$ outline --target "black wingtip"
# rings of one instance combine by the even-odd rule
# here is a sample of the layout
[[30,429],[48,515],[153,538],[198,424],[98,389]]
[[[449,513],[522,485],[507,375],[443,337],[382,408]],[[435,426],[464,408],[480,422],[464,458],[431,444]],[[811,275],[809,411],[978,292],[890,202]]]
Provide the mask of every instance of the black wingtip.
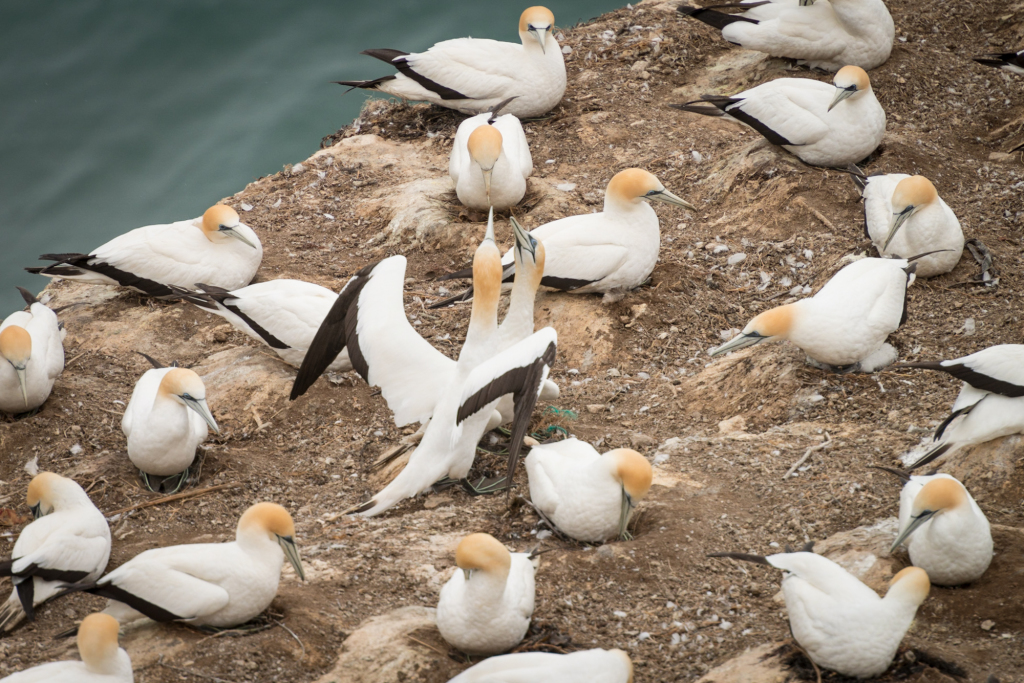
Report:
[[441,308],[460,302],[471,300],[474,291],[471,285],[467,290],[440,301],[432,303],[426,308],[431,309],[436,309]]
[[669,104],[668,107],[691,113],[714,117],[720,117],[724,115],[723,111],[717,107],[704,104],[698,104],[692,102],[681,104]]
[[142,352],[136,351],[136,353],[146,359],[153,367],[153,368],[160,369],[167,367],[166,365],[150,356]]
[[917,461],[906,468],[906,472],[910,472],[932,462],[947,452],[953,444],[947,443],[939,446],[928,453]]
[[473,275],[472,267],[467,267],[454,272],[440,276],[434,281],[444,281],[456,279],[471,279]]
[[30,291],[23,287],[17,285],[16,289],[18,290],[26,304],[30,306],[35,303],[39,303],[39,300]]
[[29,273],[34,274],[41,275],[44,268],[42,267],[27,267],[23,269]]
[[759,21],[739,15],[733,15],[720,12],[705,8],[700,8],[682,5],[676,9],[683,15],[692,17],[716,29],[721,30],[730,24],[740,22],[751,23],[757,25]]
[[765,556],[742,553],[737,553],[723,552],[721,553],[711,553],[706,556],[710,558],[725,558],[761,564],[768,566],[772,566]]
[[360,514],[365,512],[371,509],[377,505],[376,499],[370,499],[370,500],[358,506],[345,511],[346,515]]
[[879,466],[869,465],[869,469],[875,469],[886,472],[895,476],[904,483],[909,482],[911,475],[904,471],[899,469],[883,466]]

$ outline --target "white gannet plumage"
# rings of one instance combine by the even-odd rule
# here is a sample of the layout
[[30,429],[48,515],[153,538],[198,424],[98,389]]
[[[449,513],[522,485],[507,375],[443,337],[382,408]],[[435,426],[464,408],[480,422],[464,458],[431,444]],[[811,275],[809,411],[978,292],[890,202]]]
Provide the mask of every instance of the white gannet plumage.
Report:
[[554,16],[547,8],[536,6],[525,9],[519,20],[520,44],[484,39],[462,38],[444,41],[421,53],[408,53],[391,49],[370,49],[362,53],[389,63],[398,69],[398,73],[365,81],[338,81],[342,85],[381,91],[407,100],[428,102],[472,114],[489,111],[503,100],[516,97],[506,108],[506,112],[521,118],[539,116],[551,110],[561,101],[566,85],[566,72],[561,49],[553,35]]
[[200,282],[231,290],[243,287],[252,280],[262,260],[263,248],[255,232],[241,222],[236,211],[225,205],[214,205],[199,218],[162,225],[155,225],[137,228],[115,238],[87,254],[43,254],[40,259],[57,262],[43,268],[25,268],[30,272],[56,278],[70,279],[88,283],[128,287],[150,296],[168,298],[176,296],[168,285],[189,288]]
[[8,599],[0,608],[0,630],[9,631],[27,617],[32,620],[35,607],[55,597],[64,583],[93,580],[101,575],[108,562],[111,546],[109,527],[102,513],[97,509],[83,489],[75,481],[53,473],[43,472],[34,477],[28,486],[27,501],[35,519],[23,529],[14,546],[10,560],[0,562],[0,576],[11,576],[15,586]]
[[524,652],[491,657],[478,663],[451,679],[448,683],[633,683],[633,666],[628,654],[621,650],[592,649],[564,654],[541,652]]
[[26,290],[18,288],[29,307],[27,311],[18,311],[10,315],[0,323],[0,412],[16,414],[28,412],[42,405],[50,395],[55,381],[64,369],[63,341],[65,333],[55,313]]
[[632,510],[647,493],[651,485],[653,474],[650,464],[642,455],[631,449],[617,449],[600,454],[588,443],[572,438],[561,441],[534,446],[524,461],[528,475],[531,501],[560,530],[574,539],[587,542],[602,542],[619,538],[630,538],[627,528]]
[[476,532],[463,538],[456,549],[456,571],[440,591],[436,620],[438,629],[447,642],[468,655],[491,655],[505,652],[520,643],[528,630],[534,607],[535,595],[534,575],[536,558],[526,553],[511,553],[492,535]]
[[134,679],[131,661],[126,651],[119,647],[118,638],[119,625],[115,619],[102,613],[95,613],[87,616],[78,628],[77,645],[81,661],[62,661],[43,664],[1,679],[0,683],[132,683]]
[[701,100],[671,107],[708,116],[723,117],[743,123],[761,134],[771,143],[782,147],[810,165],[844,168],[865,158],[878,147],[885,133],[886,115],[874,94],[866,71],[856,66],[845,66],[834,75],[834,86],[809,78],[780,78],[730,96],[703,96]]
[[990,53],[982,57],[973,58],[975,62],[1009,72],[1018,75],[1024,75],[1024,50],[1020,50],[1015,52],[994,53]]
[[471,117],[463,121],[457,129],[450,158],[449,173],[460,201],[467,207],[477,210],[504,210],[517,204],[525,195],[527,187],[526,179],[533,173],[533,162],[524,130],[518,118],[511,114],[500,115],[490,112]]

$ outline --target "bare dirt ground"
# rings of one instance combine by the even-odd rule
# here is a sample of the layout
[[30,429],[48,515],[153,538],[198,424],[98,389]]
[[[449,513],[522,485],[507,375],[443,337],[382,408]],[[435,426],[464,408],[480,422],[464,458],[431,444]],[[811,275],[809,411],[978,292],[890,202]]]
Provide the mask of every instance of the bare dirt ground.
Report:
[[[606,449],[629,444],[650,457],[673,436],[635,526],[635,540],[594,548],[550,538],[537,581],[536,646],[556,650],[619,646],[632,654],[638,681],[693,680],[742,650],[788,637],[783,608],[773,600],[779,576],[704,557],[709,551],[735,550],[767,553],[896,515],[898,487],[868,464],[892,464],[945,417],[959,387],[948,378],[909,371],[837,376],[811,369],[792,345],[766,345],[711,362],[705,351],[761,311],[818,289],[841,265],[842,256],[867,251],[858,194],[847,175],[804,166],[737,125],[667,108],[705,92],[729,93],[780,76],[830,78],[729,46],[710,28],[677,15],[672,4],[643,3],[564,31],[569,79],[567,97],[551,118],[526,125],[537,171],[526,204],[515,211],[528,227],[599,207],[608,178],[628,165],[648,168],[672,191],[701,207],[697,214],[662,206],[662,254],[651,283],[609,307],[593,298],[549,293],[538,298],[538,324],[553,324],[560,334],[557,408],[573,415],[536,411],[534,432],[559,426]],[[293,370],[220,320],[186,305],[148,302],[133,294],[62,282],[49,287],[53,306],[82,302],[65,312],[67,368],[39,415],[0,424],[0,505],[24,514],[25,462],[77,478],[108,515],[155,498],[141,489],[125,453],[119,415],[146,363],[134,351],[196,367],[206,378],[210,402],[224,435],[208,442],[199,487],[223,486],[205,495],[136,510],[115,518],[112,568],[151,546],[232,538],[239,513],[256,500],[275,500],[293,511],[308,577],[303,585],[287,567],[273,609],[278,626],[251,635],[212,637],[178,625],[124,635],[140,681],[313,681],[332,668],[345,637],[367,618],[407,605],[433,606],[453,564],[453,545],[466,533],[485,530],[520,551],[535,546],[539,520],[524,506],[508,508],[504,499],[447,492],[407,501],[377,520],[352,520],[339,514],[383,486],[368,466],[400,437],[381,398],[354,375],[320,380],[300,401],[287,401]],[[928,175],[971,236],[991,248],[1000,281],[994,289],[967,284],[978,268],[967,252],[955,272],[912,286],[908,321],[892,339],[903,359],[955,358],[992,344],[1021,342],[1021,159],[1003,153],[1021,142],[1022,80],[970,62],[971,55],[1022,42],[1020,12],[990,3],[926,4],[892,0],[898,40],[889,61],[869,75],[889,118],[886,139],[864,170]],[[257,280],[297,277],[336,289],[363,265],[397,252],[409,256],[407,310],[424,336],[454,356],[464,335],[468,308],[428,311],[421,306],[445,294],[433,278],[466,262],[484,227],[463,218],[451,192],[434,202],[450,219],[432,232],[397,224],[389,189],[428,176],[442,186],[458,115],[434,107],[398,105],[374,106],[324,142],[341,144],[228,198],[263,240],[266,256]],[[1018,438],[948,460],[996,525],[996,557],[986,577],[966,588],[933,588],[904,644],[956,666],[951,670],[904,658],[885,678],[919,681],[1022,679],[1024,514]],[[43,609],[35,622],[0,640],[0,675],[72,654],[69,644],[50,639],[103,602],[77,594]],[[416,678],[441,682],[466,666],[465,658],[447,655],[437,633],[416,636],[430,660]],[[9,555],[20,524],[0,527],[0,557]],[[809,448],[825,443],[792,478],[782,476]],[[500,467],[500,457],[481,454],[476,469],[485,474]],[[796,668],[791,676],[814,679],[813,670]],[[499,224],[499,239],[512,241],[506,223]]]

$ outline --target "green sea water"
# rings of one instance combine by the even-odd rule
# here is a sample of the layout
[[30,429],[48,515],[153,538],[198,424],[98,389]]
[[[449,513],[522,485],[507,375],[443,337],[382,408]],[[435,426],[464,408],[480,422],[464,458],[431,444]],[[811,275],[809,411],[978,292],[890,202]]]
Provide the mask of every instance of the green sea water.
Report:
[[[420,51],[443,39],[466,36],[518,42],[517,17],[528,4],[481,0],[353,2],[349,0],[276,2],[264,0],[0,0],[0,319],[23,305],[16,284],[38,292],[49,280],[23,272],[23,267],[41,265],[36,256],[49,252],[86,252],[119,234],[140,226],[193,218],[221,198],[242,189],[248,182],[306,158],[317,149],[321,138],[354,119],[368,93],[346,91],[329,81],[377,77],[393,71],[388,66],[358,52],[369,47]],[[570,26],[622,5],[621,0],[553,0],[548,4],[559,26]]]

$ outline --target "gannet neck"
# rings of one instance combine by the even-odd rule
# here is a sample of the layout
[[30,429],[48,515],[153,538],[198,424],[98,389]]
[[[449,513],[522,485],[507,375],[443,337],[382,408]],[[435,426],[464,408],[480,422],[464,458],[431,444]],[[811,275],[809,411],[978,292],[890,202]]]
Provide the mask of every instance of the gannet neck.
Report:
[[472,579],[472,573],[478,571],[493,579],[499,579],[503,584],[509,573],[511,565],[511,555],[507,549],[491,535],[483,533],[475,533],[467,536],[461,540],[456,550],[456,565]]
[[493,219],[489,223],[488,235],[477,249],[473,260],[473,281],[474,295],[469,326],[467,333],[466,345],[470,345],[470,340],[493,333],[497,328],[497,308],[500,295],[503,270],[500,253],[493,239]]
[[0,331],[0,355],[16,368],[23,370],[27,365],[31,357],[32,345],[31,336],[25,328],[12,324]]
[[72,480],[50,472],[41,472],[30,481],[27,492],[26,500],[29,507],[39,511],[39,516],[85,504],[91,506],[91,501],[88,496],[78,484]]
[[890,582],[889,589],[885,596],[884,600],[915,611],[927,597],[930,591],[930,581],[926,571],[917,567],[907,567],[896,574]]
[[523,237],[532,240],[533,252],[518,247],[519,234],[517,229],[517,246],[513,247],[515,274],[510,299],[509,307],[502,325],[515,324],[517,329],[532,329],[534,316],[534,303],[543,275],[545,256],[543,244],[539,241],[524,233]]
[[118,653],[119,649],[118,640],[119,622],[112,616],[102,613],[94,613],[86,617],[80,625],[77,636],[77,644],[80,655],[86,669],[92,673],[110,675],[116,673],[119,669]]
[[621,483],[623,488],[630,497],[633,503],[639,502],[648,492],[652,483],[653,473],[650,463],[640,453],[630,449],[617,449],[607,453],[602,459],[611,460],[610,464],[613,468],[612,472],[615,479]]

